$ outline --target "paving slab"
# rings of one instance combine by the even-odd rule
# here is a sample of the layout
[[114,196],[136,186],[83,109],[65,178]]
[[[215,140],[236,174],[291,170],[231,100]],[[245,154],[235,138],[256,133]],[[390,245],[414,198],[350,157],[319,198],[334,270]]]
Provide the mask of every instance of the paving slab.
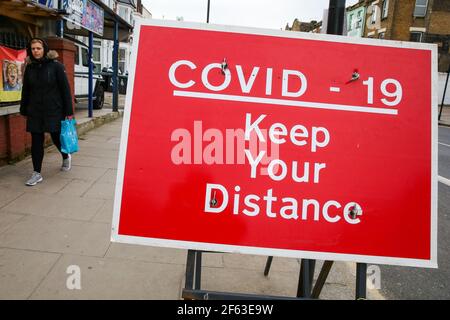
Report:
[[12,202],[19,197],[25,192],[17,190],[13,190],[10,188],[4,186],[0,186],[0,208],[7,206],[8,204]]
[[0,299],[28,299],[33,292],[47,275],[60,257],[60,254],[41,252],[0,248]]
[[26,215],[11,213],[0,210],[0,234],[6,231],[7,230],[23,218]]
[[[184,275],[184,269],[182,265],[170,264],[152,263],[133,260],[89,257],[73,255],[64,255],[33,294],[30,299],[141,299],[174,300],[180,298],[180,284]],[[80,289],[68,289],[67,283],[69,276],[76,275],[69,266],[78,266],[80,273]]]
[[81,152],[77,155],[81,156],[88,157],[102,158],[100,159],[108,158],[117,159],[118,157],[118,149],[114,149],[100,148],[93,146],[85,146],[81,147],[83,148],[82,153]]
[[114,200],[115,183],[105,183],[95,182],[83,195],[83,199],[86,198],[97,199],[110,200]]
[[15,213],[28,214],[49,217],[54,217],[65,218],[75,220],[91,220],[104,204],[104,200],[87,198],[83,199],[75,196],[47,195],[42,193],[25,193],[12,202],[8,205],[4,207],[4,210]]
[[117,176],[117,169],[110,169],[97,181],[100,183],[113,183],[115,184]]
[[103,168],[108,169],[113,168],[113,169],[117,167],[117,159],[114,157],[103,157],[99,155],[95,156],[85,155],[80,154],[73,158],[72,164],[78,166],[86,167],[99,168]]
[[[118,258],[150,262],[161,263],[185,265],[187,256],[187,250],[169,248],[134,245],[118,243],[112,243],[105,257]],[[220,268],[224,268],[223,258],[223,254],[219,253],[212,254],[206,254],[202,255],[202,266],[209,267]]]
[[114,202],[113,200],[105,200],[104,204],[92,220],[93,221],[97,222],[112,223],[113,212]]
[[[230,254],[224,254],[224,263],[225,267],[230,268],[240,269],[247,270],[264,271],[268,256],[256,255]],[[275,272],[279,271],[286,272],[294,272],[299,273],[300,268],[300,264],[298,259],[292,258],[286,258],[274,257],[270,268],[271,272]]]
[[48,252],[59,253],[69,253],[82,255],[103,257],[105,254],[110,244],[110,225],[102,223],[86,222],[35,216],[27,216],[15,224],[4,232],[0,234],[0,247]]
[[87,135],[79,138],[79,142],[80,150],[89,147],[93,148],[96,147],[100,149],[109,150],[118,150],[120,145],[120,137],[115,137],[101,136],[91,135]]
[[206,267],[202,269],[202,289],[206,290],[226,292],[278,296],[295,297],[297,292],[298,282],[298,272],[274,272],[268,277],[263,276],[264,270],[252,270],[229,268],[214,268]]
[[88,181],[94,181],[98,180],[101,176],[103,176],[108,169],[106,168],[97,168],[86,166],[79,166],[75,164],[76,162],[76,157],[74,157],[71,170],[68,172],[60,172],[56,175],[62,178],[73,179],[83,180]]
[[63,196],[77,197],[81,197],[92,185],[95,181],[87,181],[75,179],[72,179],[65,187],[60,190],[57,194]]

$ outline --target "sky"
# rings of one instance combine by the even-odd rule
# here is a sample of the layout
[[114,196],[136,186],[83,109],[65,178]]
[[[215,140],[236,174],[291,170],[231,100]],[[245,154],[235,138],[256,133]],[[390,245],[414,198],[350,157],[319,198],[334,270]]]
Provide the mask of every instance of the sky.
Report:
[[[321,21],[323,16],[323,10],[328,8],[329,0],[210,0],[210,23],[225,25],[243,26],[250,27],[274,29],[284,29],[287,23],[291,26],[295,18],[303,22],[308,22],[312,20]],[[208,0],[142,0],[145,7],[151,12],[154,19],[158,19],[175,20],[179,17],[183,17],[184,21],[197,22],[206,22],[207,14],[207,6]],[[359,0],[346,0],[347,7],[356,3]]]

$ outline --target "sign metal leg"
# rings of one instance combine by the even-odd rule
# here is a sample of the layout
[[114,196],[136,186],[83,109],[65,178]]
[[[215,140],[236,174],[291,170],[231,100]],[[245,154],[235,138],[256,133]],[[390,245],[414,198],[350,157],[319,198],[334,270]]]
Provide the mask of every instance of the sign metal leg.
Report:
[[194,286],[195,290],[200,290],[201,288],[201,275],[202,257],[202,251],[196,251],[195,272],[195,282]]
[[268,276],[272,262],[273,258],[273,256],[269,256],[267,260],[264,272],[264,276]]
[[365,263],[357,263],[356,278],[356,292],[355,297],[356,295],[356,300],[365,299],[366,299],[366,290],[367,268],[367,264]]
[[328,276],[332,266],[334,262],[332,261],[325,261],[323,265],[317,280],[316,281],[313,291],[312,296],[313,299],[318,299]]
[[297,294],[297,297],[310,298],[311,296],[311,291],[314,274],[315,264],[315,260],[307,259],[302,259],[301,264]]
[[195,258],[195,251],[193,250],[188,250],[187,257],[186,269],[185,280],[185,287],[188,289],[193,289],[194,282],[194,278]]

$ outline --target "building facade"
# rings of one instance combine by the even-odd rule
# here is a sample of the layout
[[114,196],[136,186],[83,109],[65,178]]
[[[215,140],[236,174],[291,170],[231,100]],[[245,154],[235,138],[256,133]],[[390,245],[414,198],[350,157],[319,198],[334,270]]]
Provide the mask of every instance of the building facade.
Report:
[[[134,26],[134,16],[138,16],[144,18],[151,18],[152,16],[149,10],[142,5],[141,1],[137,0],[101,0],[104,4],[108,6],[122,18],[131,25]],[[113,41],[94,38],[93,59],[95,67],[95,72],[111,70],[113,58],[112,59],[113,45]],[[119,45],[118,61],[119,73],[123,75],[128,74],[130,64],[132,40],[132,36],[131,34],[127,42],[120,42]],[[78,40],[88,44],[88,39],[85,37],[77,37]]]
[[[439,62],[439,72],[446,72],[450,63],[450,0],[444,0],[362,0],[351,7],[347,8],[347,19],[348,23],[347,30],[349,36],[360,36],[371,38],[405,41],[433,43],[438,44]],[[362,24],[359,19],[355,20],[357,12],[364,12]],[[362,28],[356,29],[354,24],[362,25]]]
[[314,20],[313,20],[309,22],[302,22],[297,19],[295,19],[292,24],[292,26],[286,25],[285,30],[291,31],[310,32],[311,32],[317,28],[320,27],[321,23]]

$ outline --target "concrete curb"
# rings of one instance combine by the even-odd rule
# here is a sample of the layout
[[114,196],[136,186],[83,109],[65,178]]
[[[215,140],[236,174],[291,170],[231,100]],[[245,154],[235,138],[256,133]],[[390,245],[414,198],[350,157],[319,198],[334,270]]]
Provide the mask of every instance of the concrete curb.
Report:
[[89,131],[102,125],[113,121],[123,116],[123,111],[119,111],[117,112],[112,112],[104,115],[89,119],[86,120],[84,119],[78,123],[77,121],[77,132],[79,136],[83,135]]

